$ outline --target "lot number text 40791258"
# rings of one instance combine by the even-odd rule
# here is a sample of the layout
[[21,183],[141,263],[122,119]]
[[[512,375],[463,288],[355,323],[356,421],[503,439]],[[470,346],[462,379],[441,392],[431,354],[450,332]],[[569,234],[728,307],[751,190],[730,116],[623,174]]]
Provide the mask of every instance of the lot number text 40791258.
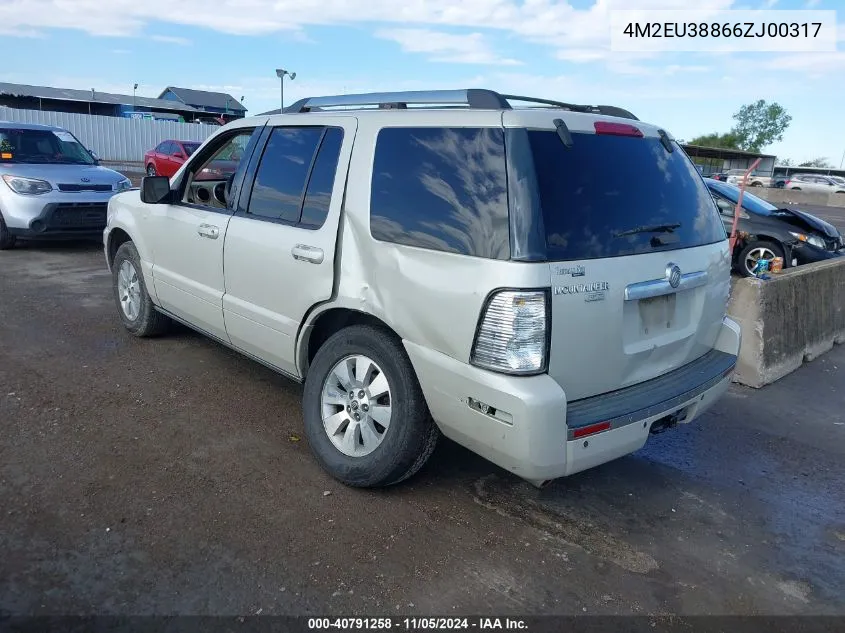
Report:
[[454,617],[375,617],[371,618],[357,617],[344,618],[339,616],[332,618],[309,618],[307,625],[309,630],[386,630],[419,631],[476,630],[482,631],[495,630],[527,631],[527,625],[524,620],[517,618],[484,617],[476,618]]

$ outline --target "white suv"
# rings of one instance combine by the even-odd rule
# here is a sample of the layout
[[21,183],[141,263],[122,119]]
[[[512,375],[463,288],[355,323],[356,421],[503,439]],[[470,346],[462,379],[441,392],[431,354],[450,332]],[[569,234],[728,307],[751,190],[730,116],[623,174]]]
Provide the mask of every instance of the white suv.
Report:
[[[203,144],[173,178],[147,177],[140,188],[112,198],[104,239],[119,315],[128,330],[139,337],[161,333],[174,318],[304,384],[303,403],[305,432],[316,457],[330,474],[351,486],[377,486],[398,482],[418,471],[433,450],[439,432],[538,486],[637,450],[650,434],[696,418],[728,388],[740,345],[739,327],[725,316],[731,259],[724,229],[711,196],[691,161],[667,133],[616,107],[575,105],[477,90],[320,97],[300,101],[280,115],[243,119],[226,125]],[[513,108],[520,101],[541,106]]]

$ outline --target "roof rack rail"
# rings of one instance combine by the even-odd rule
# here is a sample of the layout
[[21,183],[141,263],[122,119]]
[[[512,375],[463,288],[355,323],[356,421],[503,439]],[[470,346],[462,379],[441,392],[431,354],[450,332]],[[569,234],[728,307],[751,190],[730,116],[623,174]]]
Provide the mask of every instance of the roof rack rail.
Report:
[[285,108],[284,113],[302,113],[325,110],[329,108],[355,108],[373,106],[382,109],[406,109],[411,106],[464,107],[472,109],[513,109],[509,101],[518,101],[556,107],[577,112],[595,113],[638,120],[631,112],[615,106],[594,105],[580,105],[534,97],[502,94],[491,90],[481,89],[465,89],[461,90],[447,90],[413,91],[340,95],[304,98]]
[[616,106],[598,105],[581,105],[535,97],[505,94],[502,94],[501,97],[509,101],[520,101],[528,103],[535,103],[545,105],[549,105],[577,112],[592,113],[631,119],[636,120],[640,120],[629,111]]

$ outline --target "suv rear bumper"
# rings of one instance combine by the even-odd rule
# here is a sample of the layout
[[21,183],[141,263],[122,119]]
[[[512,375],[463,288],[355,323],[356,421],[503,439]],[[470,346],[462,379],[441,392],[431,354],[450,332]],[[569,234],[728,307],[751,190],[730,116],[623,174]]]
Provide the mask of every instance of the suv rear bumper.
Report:
[[[444,435],[515,474],[536,484],[575,473],[636,451],[644,445],[652,426],[674,415],[677,422],[689,423],[722,396],[730,384],[740,346],[740,328],[732,320],[725,318],[714,349],[704,357],[657,379],[596,397],[568,403],[563,389],[549,376],[513,377],[482,370],[405,340],[405,346],[418,377],[431,413]],[[575,437],[597,422],[610,422],[610,428],[593,434]],[[485,414],[473,403],[482,403],[492,408]]]

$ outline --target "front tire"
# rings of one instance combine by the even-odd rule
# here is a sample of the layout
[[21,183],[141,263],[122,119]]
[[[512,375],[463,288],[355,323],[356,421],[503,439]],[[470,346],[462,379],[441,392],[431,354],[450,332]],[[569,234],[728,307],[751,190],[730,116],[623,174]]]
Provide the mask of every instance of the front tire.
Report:
[[157,311],[146,288],[138,252],[133,243],[129,241],[122,244],[118,249],[112,264],[113,290],[120,318],[124,326],[129,332],[138,337],[150,337],[163,333],[169,325],[169,318]]
[[387,332],[371,326],[354,325],[337,332],[320,347],[307,374],[303,395],[305,433],[313,453],[323,468],[332,476],[347,485],[358,487],[379,487],[397,483],[413,475],[425,464],[435,447],[440,432],[431,417],[423,394],[407,355],[400,342]]
[[146,172],[147,176],[156,176],[157,174],[155,166],[151,163],[149,164],[148,164],[146,168]]
[[785,268],[787,265],[783,248],[778,244],[773,242],[761,240],[755,240],[747,244],[740,252],[737,258],[737,268],[739,273],[745,277],[753,277],[755,272],[753,272],[756,261],[762,258],[771,260],[774,257],[779,257],[783,259]]
[[13,248],[16,242],[16,237],[11,234],[1,214],[0,215],[0,250],[7,250]]

